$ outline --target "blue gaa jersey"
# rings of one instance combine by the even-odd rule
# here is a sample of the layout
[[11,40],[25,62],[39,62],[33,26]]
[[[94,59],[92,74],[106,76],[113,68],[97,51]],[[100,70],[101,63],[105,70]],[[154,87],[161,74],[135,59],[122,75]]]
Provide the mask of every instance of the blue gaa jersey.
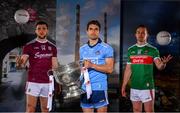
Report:
[[[93,46],[90,46],[89,43],[86,44],[81,47],[80,48],[80,61],[89,60],[93,63],[98,65],[102,65],[105,64],[105,59],[108,58],[112,58],[114,57],[113,53],[113,48],[109,45],[101,41],[101,39],[99,39],[97,44]],[[107,74],[96,70],[92,68],[88,68],[89,76],[91,84],[92,91],[93,90],[107,90]],[[84,90],[85,90],[85,86],[84,81],[81,88]]]

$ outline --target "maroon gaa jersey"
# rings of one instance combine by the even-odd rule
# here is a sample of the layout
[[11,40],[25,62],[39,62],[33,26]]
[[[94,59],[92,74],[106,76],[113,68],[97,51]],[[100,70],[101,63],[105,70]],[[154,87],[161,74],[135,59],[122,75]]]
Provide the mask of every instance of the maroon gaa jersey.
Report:
[[49,69],[52,69],[52,57],[57,57],[57,50],[54,44],[50,42],[47,39],[45,42],[41,42],[36,39],[36,40],[31,41],[31,42],[24,46],[23,50],[23,54],[29,56],[29,65],[28,76],[28,80],[29,82],[44,83],[49,83],[49,78],[47,73]]

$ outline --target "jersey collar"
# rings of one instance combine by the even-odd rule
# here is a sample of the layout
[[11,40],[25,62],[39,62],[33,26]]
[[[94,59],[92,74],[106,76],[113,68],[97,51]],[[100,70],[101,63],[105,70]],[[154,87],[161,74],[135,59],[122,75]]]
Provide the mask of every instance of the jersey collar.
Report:
[[92,46],[89,44],[89,40],[87,43],[90,48],[92,48],[96,46],[97,44],[102,42],[103,41],[99,38],[98,37],[98,42]]
[[36,41],[40,43],[46,43],[48,40],[47,39],[43,41],[38,40],[38,38],[36,38]]
[[140,45],[136,43],[136,46],[139,47],[143,47],[147,45],[149,44],[147,43],[143,44],[145,45]]

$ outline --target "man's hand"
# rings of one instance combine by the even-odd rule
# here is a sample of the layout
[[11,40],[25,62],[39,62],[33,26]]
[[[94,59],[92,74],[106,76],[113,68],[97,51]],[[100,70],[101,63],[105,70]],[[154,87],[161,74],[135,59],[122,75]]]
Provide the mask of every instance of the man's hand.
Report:
[[22,56],[16,56],[16,68],[18,69],[22,68],[23,60],[21,57]]
[[87,68],[93,68],[94,64],[89,60],[85,60],[84,63],[84,67]]
[[169,54],[167,57],[164,56],[155,60],[154,63],[155,61],[156,66],[159,70],[163,70],[166,66],[166,65],[172,58],[171,54],[170,56]]
[[168,57],[163,56],[162,58],[161,56],[161,61],[164,65],[165,64],[171,60],[172,58],[172,56],[170,55],[166,56]]
[[123,86],[122,85],[121,92],[122,97],[126,97],[126,88],[127,87]]

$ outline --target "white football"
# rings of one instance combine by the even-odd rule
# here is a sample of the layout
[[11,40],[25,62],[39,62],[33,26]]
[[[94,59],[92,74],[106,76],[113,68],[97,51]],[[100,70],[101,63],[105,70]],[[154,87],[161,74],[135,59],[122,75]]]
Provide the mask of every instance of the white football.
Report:
[[15,13],[14,18],[16,22],[20,24],[24,24],[28,22],[30,17],[29,13],[27,13],[29,12],[23,9],[19,9],[21,10],[17,10]]
[[165,31],[161,31],[157,34],[156,39],[157,43],[160,45],[168,45],[171,41],[171,36],[169,32]]

